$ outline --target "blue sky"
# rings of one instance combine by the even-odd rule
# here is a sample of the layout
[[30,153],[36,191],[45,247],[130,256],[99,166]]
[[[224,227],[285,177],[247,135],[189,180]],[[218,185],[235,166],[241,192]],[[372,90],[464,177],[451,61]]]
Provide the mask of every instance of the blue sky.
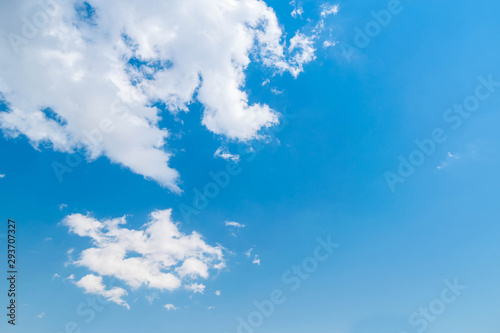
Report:
[[[14,218],[18,225],[18,332],[133,332],[250,332],[239,327],[238,316],[247,321],[258,310],[253,302],[269,301],[272,290],[282,290],[286,299],[251,332],[377,333],[382,332],[498,332],[499,261],[499,176],[498,132],[500,87],[484,86],[484,80],[500,81],[498,36],[500,4],[492,1],[477,3],[401,1],[398,14],[392,14],[391,22],[348,59],[342,54],[346,45],[356,47],[356,31],[375,21],[370,11],[386,10],[390,1],[340,1],[337,14],[326,17],[324,30],[314,39],[315,59],[303,63],[303,72],[294,78],[292,61],[286,71],[268,67],[253,59],[244,71],[248,104],[264,104],[280,114],[280,122],[260,131],[268,138],[237,138],[221,123],[213,127],[201,122],[208,104],[214,102],[202,92],[185,110],[169,113],[164,105],[158,126],[171,132],[165,148],[171,155],[167,166],[178,171],[180,193],[145,174],[141,165],[135,168],[104,154],[92,161],[85,158],[59,181],[53,169],[54,161],[67,166],[68,153],[42,140],[35,150],[22,129],[14,139],[2,125],[0,175],[1,219]],[[127,216],[126,229],[142,230],[152,211],[169,209],[183,234],[199,233],[210,247],[222,247],[225,268],[211,269],[209,277],[195,280],[205,286],[204,293],[195,293],[183,287],[163,291],[144,284],[135,289],[119,278],[115,285],[129,292],[125,297],[130,309],[108,300],[94,315],[78,315],[79,304],[97,296],[75,285],[86,274],[102,275],[108,289],[112,277],[70,262],[67,251],[74,248],[72,260],[95,243],[70,231],[64,219],[73,214],[89,215],[99,221]],[[274,10],[287,43],[298,30],[309,36],[321,17],[323,1],[302,1],[294,5],[281,1],[265,1]],[[401,155],[406,161],[418,147],[414,141],[430,139],[437,128],[446,136],[404,182],[391,187],[386,180],[387,171],[397,175]],[[318,246],[318,237],[340,244],[324,261],[320,261],[295,291],[282,277],[287,271],[310,260]],[[202,190],[213,181],[210,174],[224,171],[229,166],[238,170],[202,210],[186,219],[179,207],[193,206],[194,189]],[[443,118],[447,110],[476,94],[477,86],[490,93],[457,129]],[[8,100],[16,85],[7,79],[0,81],[5,104],[0,109],[6,114],[17,99]],[[443,291],[456,281],[467,287],[448,303],[443,301]],[[444,306],[430,321],[413,314],[425,308]],[[221,147],[240,158],[237,164],[213,155]],[[302,18],[289,15],[293,9],[303,7]],[[225,221],[236,221],[245,227],[227,227]],[[323,48],[324,40],[334,41],[337,45]],[[3,318],[1,327],[14,330]],[[145,296],[159,295],[151,304]],[[75,156],[86,156],[88,151],[80,150]],[[171,304],[176,308],[168,311],[164,305]],[[14,31],[8,26],[1,31]]]

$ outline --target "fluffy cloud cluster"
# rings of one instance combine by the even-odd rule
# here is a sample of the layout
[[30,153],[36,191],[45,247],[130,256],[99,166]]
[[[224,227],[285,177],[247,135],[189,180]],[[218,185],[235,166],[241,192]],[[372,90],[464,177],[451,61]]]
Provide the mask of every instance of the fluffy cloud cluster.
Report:
[[121,226],[126,223],[125,217],[102,221],[89,216],[78,214],[69,215],[63,220],[63,224],[69,227],[69,231],[82,237],[90,237],[93,243],[93,247],[83,250],[72,263],[76,265],[85,267],[95,273],[85,276],[75,283],[89,293],[98,294],[109,300],[122,305],[127,306],[126,302],[121,298],[128,293],[124,289],[116,287],[109,289],[104,286],[102,276],[112,277],[122,281],[132,288],[136,289],[142,286],[162,290],[174,290],[182,287],[197,293],[203,293],[205,286],[201,283],[193,282],[199,279],[207,279],[211,272],[219,270],[225,266],[221,247],[208,245],[199,233],[185,234],[180,231],[177,224],[171,220],[171,209],[150,213],[150,221],[139,230],[127,229]]
[[127,309],[130,309],[129,305],[121,298],[128,294],[123,288],[115,287],[107,289],[103,283],[102,277],[91,274],[88,274],[75,283],[79,287],[83,288],[85,293],[96,294],[101,296],[105,299],[127,307]]
[[265,104],[250,104],[245,90],[245,70],[253,59],[281,73],[287,71],[296,77],[303,69],[304,64],[314,59],[314,50],[304,35],[296,35],[287,46],[274,11],[263,0],[167,0],[163,1],[109,0],[39,0],[0,1],[0,12],[6,13],[0,25],[1,40],[0,97],[8,106],[8,110],[0,113],[0,126],[8,136],[25,135],[36,148],[50,146],[55,150],[65,152],[84,151],[90,160],[103,156],[174,191],[180,191],[178,185],[179,173],[168,165],[171,155],[166,148],[169,131],[161,125],[161,119],[166,116],[164,110],[175,114],[187,109],[196,100],[205,106],[201,123],[214,133],[238,140],[258,139],[260,129],[278,124],[280,115]]

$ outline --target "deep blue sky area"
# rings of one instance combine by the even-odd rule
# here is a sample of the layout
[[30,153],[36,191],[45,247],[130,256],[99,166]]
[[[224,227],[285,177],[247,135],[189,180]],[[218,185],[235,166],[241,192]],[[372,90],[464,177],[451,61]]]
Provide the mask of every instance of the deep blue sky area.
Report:
[[[323,38],[316,42],[316,57],[296,79],[288,73],[272,75],[269,69],[252,63],[246,71],[246,89],[251,102],[265,103],[284,116],[280,125],[267,131],[272,137],[259,143],[239,143],[211,133],[200,123],[204,106],[197,102],[175,116],[164,111],[161,123],[173,133],[167,148],[174,153],[169,165],[180,172],[182,194],[177,194],[103,157],[91,162],[84,159],[59,181],[53,169],[53,162],[67,163],[68,155],[42,146],[36,151],[25,136],[0,138],[0,190],[0,219],[14,218],[18,226],[18,332],[64,332],[67,322],[74,322],[82,332],[103,333],[124,332],[221,333],[238,332],[238,317],[246,319],[275,288],[283,291],[286,298],[260,326],[244,333],[383,333],[498,332],[500,303],[499,270],[500,163],[498,126],[500,122],[500,47],[498,42],[500,3],[493,1],[470,2],[413,0],[400,2],[401,11],[364,47],[356,47],[356,32],[374,20],[371,14],[387,8],[388,1],[339,1],[339,12],[327,22],[337,46],[323,48]],[[144,298],[152,292],[145,287],[130,290],[127,299],[131,310],[108,301],[89,324],[77,312],[78,305],[89,297],[66,277],[71,274],[80,277],[88,273],[84,268],[66,264],[68,249],[82,250],[90,246],[90,239],[71,234],[61,222],[70,213],[90,214],[100,220],[128,215],[126,228],[140,229],[153,210],[170,208],[183,233],[199,232],[209,244],[221,244],[225,249],[226,268],[205,281],[205,294],[193,294],[183,290],[158,292],[160,299],[151,304]],[[196,191],[213,182],[210,174],[225,170],[229,162],[213,156],[221,144],[240,157],[237,173],[202,210],[186,219],[179,207],[192,206]],[[282,275],[314,254],[320,237],[341,245],[293,290]],[[285,32],[290,35],[319,16],[321,1],[303,1],[303,19],[290,17],[293,6],[284,1],[268,0]],[[480,84],[489,95],[455,130],[445,113],[474,94]],[[429,140],[437,128],[447,139],[435,144],[430,154],[421,153],[415,141]],[[410,164],[410,154],[423,156],[423,164],[411,167],[410,175],[400,175],[401,157]],[[250,248],[262,260],[259,266],[244,254]],[[5,327],[5,297],[1,296],[1,327]],[[224,225],[225,221],[236,221],[246,226],[235,230]],[[442,302],[444,289],[453,297],[453,301]],[[463,289],[454,294],[449,285],[458,283]],[[175,304],[177,311],[165,311],[165,303]],[[388,173],[400,180],[392,185],[387,181]],[[431,306],[430,321],[420,311]],[[345,49],[356,48],[347,59]],[[485,80],[499,83],[484,87]],[[271,86],[283,93],[272,94]],[[2,249],[6,245],[5,238],[0,238]],[[8,286],[2,278],[2,291]],[[269,85],[261,85],[269,77]]]

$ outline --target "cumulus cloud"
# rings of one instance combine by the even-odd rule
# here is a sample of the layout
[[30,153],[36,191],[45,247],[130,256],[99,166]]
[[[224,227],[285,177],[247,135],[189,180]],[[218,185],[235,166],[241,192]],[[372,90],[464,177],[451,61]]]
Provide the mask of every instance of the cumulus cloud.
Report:
[[116,304],[124,306],[128,309],[130,309],[130,307],[125,300],[122,299],[122,297],[128,295],[127,291],[122,288],[118,287],[114,287],[108,290],[103,283],[103,279],[101,276],[97,276],[93,274],[88,274],[75,283],[78,286],[83,289],[85,293],[92,294],[96,294],[101,296],[108,301],[116,302]]
[[326,3],[322,5],[321,6],[322,10],[321,13],[321,17],[326,17],[333,14],[334,15],[336,15],[338,13],[339,9],[339,5],[335,4]]
[[83,151],[90,161],[102,156],[178,193],[179,172],[168,165],[172,155],[166,147],[170,132],[160,124],[163,117],[188,111],[189,104],[198,101],[204,106],[201,124],[214,133],[235,140],[259,139],[259,130],[279,123],[279,114],[264,103],[250,103],[245,89],[245,71],[252,60],[279,73],[290,72],[294,77],[303,71],[304,64],[313,60],[313,49],[305,36],[299,34],[291,39],[288,47],[274,11],[263,0],[190,0],[176,1],[90,0],[86,2],[49,0],[33,1],[0,1],[0,11],[5,13],[0,31],[6,38],[0,39],[0,62],[9,65],[0,67],[0,98],[7,106],[7,110],[0,113],[0,126],[6,135],[14,137],[25,136],[36,149],[49,146],[56,151],[66,152]]
[[187,284],[186,289],[190,290],[194,293],[198,293],[203,294],[206,287],[205,285],[198,283],[194,283],[189,285],[188,286]]
[[[143,286],[154,289],[163,290],[173,290],[183,287],[196,293],[203,293],[205,285],[192,282],[198,279],[205,279],[209,277],[210,272],[219,270],[225,266],[222,247],[208,245],[199,233],[184,234],[179,229],[179,224],[172,221],[170,209],[154,211],[150,215],[150,220],[138,230],[124,228],[127,219],[124,217],[101,221],[89,216],[78,214],[69,215],[63,220],[63,224],[69,227],[71,233],[84,237],[90,237],[94,246],[84,250],[79,254],[79,258],[72,261],[74,265],[85,267],[100,276],[107,276],[117,278],[133,289]],[[91,283],[103,282],[93,277],[87,277],[85,282],[76,283],[88,292],[97,290],[103,292],[100,288],[91,288],[87,286]],[[109,300],[118,301],[117,297]]]

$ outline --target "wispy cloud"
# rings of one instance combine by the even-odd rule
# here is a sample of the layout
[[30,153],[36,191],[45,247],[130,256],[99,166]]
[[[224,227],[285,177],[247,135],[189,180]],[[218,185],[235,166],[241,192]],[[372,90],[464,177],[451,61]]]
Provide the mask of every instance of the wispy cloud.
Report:
[[466,159],[477,159],[480,154],[479,147],[475,144],[468,144],[463,152],[457,153],[448,152],[444,160],[442,160],[440,164],[435,168],[438,170],[443,170],[450,167],[450,166],[455,164],[460,161]]
[[228,150],[227,148],[219,147],[214,154],[214,157],[218,157],[223,159],[226,160],[231,160],[235,162],[238,162],[240,158],[240,156],[236,154],[231,154]]
[[237,222],[233,221],[226,221],[225,224],[226,226],[239,228],[243,228],[246,226],[243,224],[241,224]]
[[294,7],[292,13],[291,11],[291,16],[294,18],[302,18],[302,14],[304,13],[304,10],[301,3],[299,1],[293,0],[290,3],[291,6]]
[[159,300],[160,298],[158,294],[158,293],[155,292],[149,295],[146,295],[146,298],[150,304],[153,304],[154,300],[157,299]]

